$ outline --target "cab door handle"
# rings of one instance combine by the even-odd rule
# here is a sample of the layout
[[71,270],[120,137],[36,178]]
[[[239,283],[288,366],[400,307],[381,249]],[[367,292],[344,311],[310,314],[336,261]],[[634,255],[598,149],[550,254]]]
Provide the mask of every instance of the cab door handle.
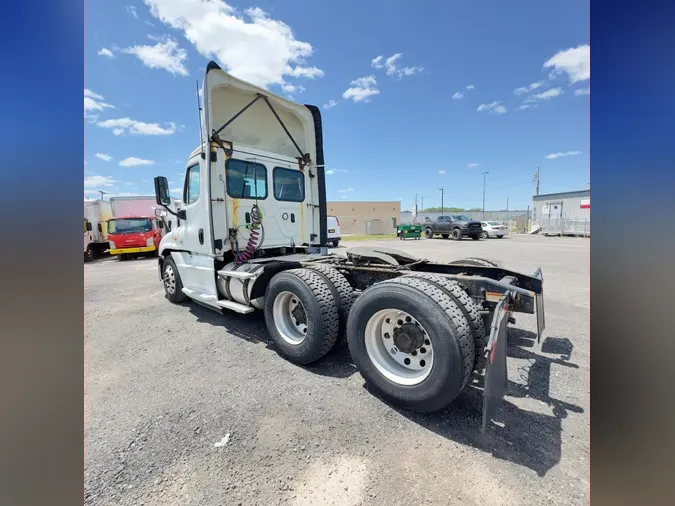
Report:
[[204,231],[203,229],[199,229],[198,236],[200,244],[201,245],[203,245],[204,241]]

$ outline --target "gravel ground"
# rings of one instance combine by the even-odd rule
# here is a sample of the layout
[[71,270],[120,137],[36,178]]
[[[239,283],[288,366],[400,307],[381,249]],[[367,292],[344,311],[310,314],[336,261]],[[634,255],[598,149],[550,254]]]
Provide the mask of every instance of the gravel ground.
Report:
[[470,386],[445,411],[423,416],[394,408],[369,393],[344,344],[312,367],[297,367],[279,357],[270,343],[261,313],[220,315],[193,303],[172,306],[165,298],[154,258],[122,262],[110,258],[85,265],[85,474],[87,505],[270,505],[479,504],[483,505],[586,504],[589,499],[589,243],[584,239],[514,236],[500,240],[454,242],[441,239],[381,242],[439,262],[474,256],[492,258],[515,270],[531,273],[540,265],[545,277],[547,330],[540,346],[535,340],[536,318],[516,313],[517,324],[509,329],[509,394],[487,433],[480,432],[482,396]]

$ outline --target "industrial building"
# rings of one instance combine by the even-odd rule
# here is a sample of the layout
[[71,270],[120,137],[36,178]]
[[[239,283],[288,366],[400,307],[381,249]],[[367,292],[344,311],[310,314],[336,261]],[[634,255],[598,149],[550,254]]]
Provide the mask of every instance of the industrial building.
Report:
[[538,231],[543,234],[562,235],[575,235],[590,236],[590,190],[574,191],[533,196],[532,219],[532,232]]
[[369,202],[365,201],[338,201],[327,203],[328,214],[339,219],[341,234],[362,235],[375,235],[395,233],[400,220],[400,201]]

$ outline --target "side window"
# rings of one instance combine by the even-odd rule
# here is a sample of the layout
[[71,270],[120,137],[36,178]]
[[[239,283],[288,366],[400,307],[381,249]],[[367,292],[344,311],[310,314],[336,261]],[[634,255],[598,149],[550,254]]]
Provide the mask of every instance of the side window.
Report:
[[304,175],[301,171],[279,167],[275,167],[273,171],[273,181],[274,195],[277,200],[281,201],[300,202],[304,201],[305,197]]
[[184,193],[184,201],[187,205],[195,202],[199,199],[200,191],[200,169],[199,165],[195,165],[188,168],[187,175],[185,182]]
[[244,199],[267,199],[267,171],[265,166],[259,163],[229,158],[226,163],[226,182],[228,195],[233,198]]

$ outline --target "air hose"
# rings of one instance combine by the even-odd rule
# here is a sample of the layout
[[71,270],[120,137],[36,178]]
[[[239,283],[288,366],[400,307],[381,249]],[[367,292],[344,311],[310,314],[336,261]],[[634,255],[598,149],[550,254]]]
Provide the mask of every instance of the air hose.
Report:
[[248,240],[245,249],[237,254],[235,258],[235,263],[238,265],[245,263],[252,258],[256,251],[262,244],[262,240],[258,241],[262,228],[262,213],[256,203],[251,209],[250,214],[251,223],[247,226],[250,232]]

